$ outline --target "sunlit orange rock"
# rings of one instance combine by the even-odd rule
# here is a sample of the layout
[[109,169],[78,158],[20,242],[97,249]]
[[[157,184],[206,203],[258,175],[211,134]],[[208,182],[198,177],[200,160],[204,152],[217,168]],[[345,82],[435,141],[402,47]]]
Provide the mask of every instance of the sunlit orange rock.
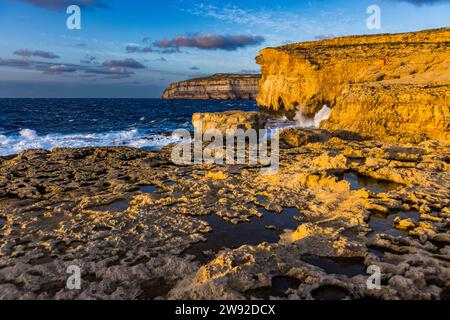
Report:
[[378,138],[391,137],[410,138],[414,136],[413,140],[420,140],[424,138],[441,139],[448,139],[450,126],[450,27],[413,33],[345,37],[313,42],[296,43],[276,48],[269,48],[262,50],[256,60],[261,66],[262,75],[257,102],[262,110],[280,113],[292,113],[299,109],[306,115],[313,115],[325,104],[333,108],[329,120],[321,123],[322,128],[357,132]]

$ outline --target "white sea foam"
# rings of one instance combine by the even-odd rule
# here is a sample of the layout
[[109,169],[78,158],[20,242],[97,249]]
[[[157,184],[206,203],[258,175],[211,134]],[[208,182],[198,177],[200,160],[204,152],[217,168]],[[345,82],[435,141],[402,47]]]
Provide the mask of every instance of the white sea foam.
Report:
[[36,131],[29,129],[22,129],[18,134],[5,136],[0,134],[0,156],[16,154],[24,150],[33,149],[46,149],[50,150],[59,147],[68,147],[72,148],[94,146],[129,146],[138,148],[151,147],[161,147],[176,142],[180,141],[179,138],[165,135],[150,135],[140,132],[136,129],[122,131],[103,133],[73,134],[55,134],[39,135]]
[[320,110],[316,113],[314,117],[306,118],[300,110],[297,111],[295,116],[294,119],[296,121],[297,127],[306,128],[319,128],[320,124],[323,120],[327,120],[330,116],[331,110],[327,105],[324,105],[321,110]]
[[270,119],[266,125],[267,132],[269,137],[270,137],[284,129],[289,128],[308,128],[313,129],[320,128],[320,124],[323,120],[327,120],[330,116],[331,110],[327,105],[324,105],[321,110],[316,113],[314,117],[305,117],[299,109],[296,113],[294,120],[289,120],[284,116],[277,119]]

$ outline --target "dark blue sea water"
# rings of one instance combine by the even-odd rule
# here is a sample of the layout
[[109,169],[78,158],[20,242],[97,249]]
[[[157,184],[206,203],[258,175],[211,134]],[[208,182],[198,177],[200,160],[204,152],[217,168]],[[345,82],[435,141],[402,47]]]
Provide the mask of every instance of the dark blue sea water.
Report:
[[174,141],[170,134],[174,129],[185,129],[192,130],[191,123],[192,114],[196,112],[218,112],[228,110],[236,110],[253,111],[258,110],[255,101],[189,100],[131,99],[0,99],[0,155],[15,154],[23,150],[39,148],[50,149],[57,147],[112,146],[130,146],[142,148],[155,148],[164,146]]

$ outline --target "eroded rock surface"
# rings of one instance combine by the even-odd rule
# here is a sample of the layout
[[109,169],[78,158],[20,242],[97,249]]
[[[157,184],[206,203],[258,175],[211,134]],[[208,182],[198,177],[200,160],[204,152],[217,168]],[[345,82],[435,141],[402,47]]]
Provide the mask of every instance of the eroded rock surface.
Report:
[[210,77],[192,79],[171,84],[164,92],[162,98],[165,99],[212,99],[235,100],[250,100],[255,99],[258,91],[258,83],[260,79],[260,75],[248,74],[216,74]]
[[[277,299],[367,298],[384,299],[439,299],[445,297],[450,285],[450,195],[449,144],[431,141],[413,145],[351,140],[329,137],[324,140],[304,142],[298,147],[288,147],[280,151],[280,170],[271,174],[247,165],[206,165],[176,166],[170,160],[170,150],[151,152],[129,148],[93,148],[26,151],[18,155],[0,159],[0,298],[19,299],[151,299],[156,298],[187,299],[254,299],[271,297]],[[82,274],[82,290],[68,290],[66,268],[71,265],[80,266]],[[383,273],[381,290],[368,290],[366,268],[371,265],[377,265]],[[234,241],[231,247],[225,247],[212,236],[223,228]],[[209,241],[211,245],[200,253],[196,248]]]

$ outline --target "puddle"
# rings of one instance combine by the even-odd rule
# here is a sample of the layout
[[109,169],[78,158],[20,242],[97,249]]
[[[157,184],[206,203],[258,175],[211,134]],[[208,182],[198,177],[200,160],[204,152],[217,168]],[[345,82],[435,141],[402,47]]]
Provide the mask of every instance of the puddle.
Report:
[[4,223],[5,225],[7,221],[5,217],[1,216],[0,217],[0,228],[3,227]]
[[342,274],[347,276],[351,278],[357,275],[366,274],[366,269],[364,263],[364,258],[360,257],[344,258],[333,258],[313,256],[311,255],[301,256],[301,260],[318,267],[322,269],[329,274]]
[[32,216],[37,217],[43,217],[44,215],[44,214],[48,211],[43,209],[39,209],[37,210],[29,211]]
[[349,296],[349,292],[345,289],[341,287],[337,286],[330,285],[326,285],[313,290],[311,293],[312,297],[316,300],[342,300]]
[[119,212],[127,210],[129,206],[129,202],[131,202],[127,199],[125,199],[121,200],[115,201],[107,205],[103,205],[94,207],[90,207],[89,210],[91,210],[103,212],[109,211],[110,212]]
[[49,294],[51,296],[53,296],[60,291],[65,289],[66,288],[66,284],[64,281],[60,281],[56,280],[57,281],[50,281],[46,283],[41,284],[40,289],[36,292],[39,294],[45,292]]
[[340,178],[350,183],[350,190],[356,190],[363,189],[369,190],[375,193],[385,193],[399,188],[402,185],[390,181],[384,180],[375,179],[371,177],[358,174],[354,172],[350,171],[351,172],[345,172]]
[[50,255],[48,255],[46,254],[41,257],[30,260],[29,263],[32,265],[39,265],[51,263],[55,261],[56,259]]
[[176,184],[176,182],[174,181],[165,181],[162,183],[166,186],[172,186]]
[[[266,211],[263,207],[258,210],[263,214],[262,218],[253,217],[250,222],[235,224],[226,221],[214,214],[204,217],[203,220],[208,222],[214,231],[205,235],[208,241],[195,244],[186,250],[187,254],[195,255],[200,262],[206,262],[210,259],[204,255],[203,252],[212,250],[215,254],[223,248],[237,248],[245,244],[254,245],[264,242],[274,243],[278,242],[280,233],[285,229],[296,229],[300,223],[293,218],[299,215],[298,210],[294,208],[285,208],[283,212],[279,214]],[[276,229],[269,229],[265,226],[271,226]]]
[[159,188],[153,185],[146,185],[144,186],[140,186],[139,191],[142,193],[153,193],[157,191],[158,189]]
[[249,297],[251,296],[263,299],[268,299],[272,296],[273,297],[281,297],[283,298],[288,296],[286,292],[290,289],[296,290],[301,283],[298,279],[290,277],[284,276],[276,276],[272,278],[272,282],[270,287],[266,287],[249,290],[244,293]]
[[370,254],[371,253],[377,257],[383,257],[384,255],[383,249],[379,248],[372,246],[373,247],[368,247],[367,250]]
[[442,291],[440,295],[441,300],[450,300],[450,287],[446,286]]
[[381,234],[379,233],[388,234],[394,236],[406,237],[409,234],[405,231],[394,228],[394,220],[398,217],[402,219],[406,219],[410,218],[413,222],[419,222],[420,218],[420,213],[416,211],[397,211],[391,214],[385,215],[380,213],[376,213],[372,214],[369,220],[369,228],[373,230],[370,234]]
[[143,292],[137,297],[140,300],[152,300],[156,298],[161,296],[162,297],[166,296],[171,289],[173,287],[163,278],[156,278],[158,279],[153,279],[145,281],[144,282],[140,284],[140,286]]

